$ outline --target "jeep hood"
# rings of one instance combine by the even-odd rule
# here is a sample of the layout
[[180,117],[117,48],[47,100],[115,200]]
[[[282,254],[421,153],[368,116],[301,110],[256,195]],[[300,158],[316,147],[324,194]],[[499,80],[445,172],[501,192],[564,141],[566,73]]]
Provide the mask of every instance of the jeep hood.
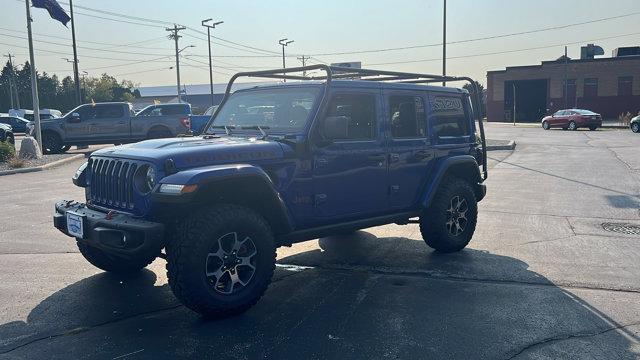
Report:
[[280,144],[276,142],[247,137],[228,137],[191,137],[148,140],[137,143],[103,149],[94,152],[92,156],[140,160],[153,162],[160,166],[168,159],[172,159],[177,168],[181,169],[220,164],[233,163],[246,163],[279,158],[283,158],[283,150]]

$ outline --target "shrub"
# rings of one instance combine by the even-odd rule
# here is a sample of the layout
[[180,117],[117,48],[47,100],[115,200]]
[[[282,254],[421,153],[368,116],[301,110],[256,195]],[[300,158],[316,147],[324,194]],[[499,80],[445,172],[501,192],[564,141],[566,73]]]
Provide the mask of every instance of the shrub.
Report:
[[7,162],[10,168],[14,169],[23,168],[27,165],[27,161],[16,156],[15,156],[11,158],[7,161]]
[[5,162],[14,157],[16,153],[13,144],[7,143],[9,142],[4,142],[0,141],[0,162]]

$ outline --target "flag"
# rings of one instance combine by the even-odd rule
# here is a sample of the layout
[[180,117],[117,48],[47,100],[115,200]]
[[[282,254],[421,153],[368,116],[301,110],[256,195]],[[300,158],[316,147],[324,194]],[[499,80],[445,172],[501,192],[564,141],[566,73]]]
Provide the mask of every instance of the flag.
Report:
[[70,19],[70,18],[64,10],[58,3],[56,0],[32,0],[33,6],[35,7],[42,8],[46,9],[52,18],[61,22],[66,26]]

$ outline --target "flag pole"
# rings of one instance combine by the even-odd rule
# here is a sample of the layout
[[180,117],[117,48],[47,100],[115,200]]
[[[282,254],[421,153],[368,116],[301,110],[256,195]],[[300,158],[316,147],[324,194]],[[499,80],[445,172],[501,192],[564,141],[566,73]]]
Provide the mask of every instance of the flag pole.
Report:
[[41,151],[43,151],[42,145],[41,130],[39,107],[38,91],[37,86],[37,76],[35,64],[34,56],[31,21],[32,21],[30,10],[30,0],[25,0],[26,7],[27,25],[29,50],[31,70],[31,84],[33,104],[33,110],[35,125],[35,132],[36,140],[38,144]]

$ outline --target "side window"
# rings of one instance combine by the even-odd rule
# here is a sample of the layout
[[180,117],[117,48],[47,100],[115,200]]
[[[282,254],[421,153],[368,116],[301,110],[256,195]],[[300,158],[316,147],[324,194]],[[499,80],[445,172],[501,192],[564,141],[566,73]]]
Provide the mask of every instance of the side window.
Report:
[[79,114],[80,116],[81,121],[91,120],[95,118],[96,110],[95,112],[96,108],[95,106],[89,106],[84,106],[76,110],[75,112]]
[[124,108],[120,105],[103,105],[95,107],[95,119],[109,119],[120,118],[124,117]]
[[424,103],[423,99],[418,96],[390,96],[389,103],[392,138],[414,138],[426,136],[426,121]]
[[328,108],[327,117],[345,117],[347,122],[344,136],[337,140],[372,140],[376,135],[375,126],[376,122],[375,97],[369,94],[336,94],[331,100]]
[[470,134],[470,126],[467,114],[460,97],[448,96],[430,96],[430,100],[431,110],[429,120],[436,136],[440,138],[465,136]]

